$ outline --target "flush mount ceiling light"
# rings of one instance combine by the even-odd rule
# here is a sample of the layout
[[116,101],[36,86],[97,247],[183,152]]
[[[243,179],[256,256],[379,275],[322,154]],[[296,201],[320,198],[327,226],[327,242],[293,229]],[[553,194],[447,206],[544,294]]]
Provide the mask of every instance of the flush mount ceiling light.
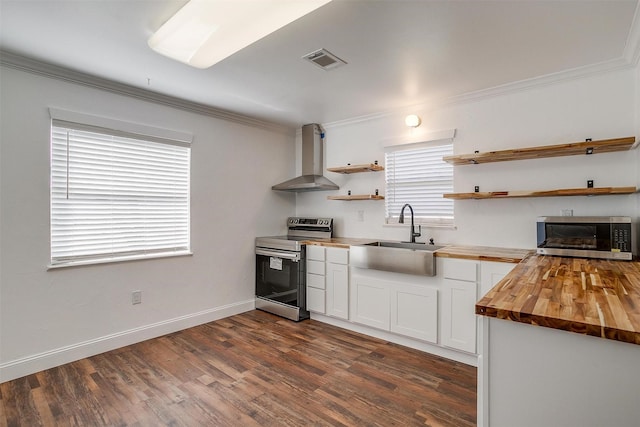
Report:
[[406,126],[414,128],[420,126],[421,122],[421,120],[419,116],[415,115],[410,115],[406,116],[405,121]]
[[148,40],[148,45],[154,50],[163,55],[197,68],[207,68],[260,39],[331,1],[332,0],[191,0],[155,32]]

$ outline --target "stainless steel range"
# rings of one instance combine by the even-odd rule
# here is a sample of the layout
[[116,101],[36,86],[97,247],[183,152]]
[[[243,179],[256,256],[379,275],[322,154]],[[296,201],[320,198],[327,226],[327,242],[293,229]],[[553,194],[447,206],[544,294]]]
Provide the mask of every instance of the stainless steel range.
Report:
[[309,313],[306,307],[306,251],[305,246],[302,242],[311,238],[331,238],[333,230],[333,218],[314,218],[288,217],[287,222],[288,232],[286,236],[257,237],[255,241],[256,265],[256,308],[293,320],[297,321],[309,318]]

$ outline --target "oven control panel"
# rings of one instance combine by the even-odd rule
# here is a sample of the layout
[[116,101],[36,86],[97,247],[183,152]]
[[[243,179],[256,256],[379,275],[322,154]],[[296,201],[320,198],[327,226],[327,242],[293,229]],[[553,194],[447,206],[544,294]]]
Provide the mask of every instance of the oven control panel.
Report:
[[295,217],[289,217],[287,222],[288,228],[294,228],[298,226],[313,227],[332,228],[333,218],[317,218]]

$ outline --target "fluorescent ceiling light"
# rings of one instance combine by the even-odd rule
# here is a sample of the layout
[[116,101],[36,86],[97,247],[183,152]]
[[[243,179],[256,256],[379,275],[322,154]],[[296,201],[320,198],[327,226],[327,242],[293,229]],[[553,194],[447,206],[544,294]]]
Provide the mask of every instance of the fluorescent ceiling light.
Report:
[[318,8],[332,0],[191,0],[164,24],[149,38],[148,43],[152,49],[164,55],[197,68],[207,68],[260,39]]

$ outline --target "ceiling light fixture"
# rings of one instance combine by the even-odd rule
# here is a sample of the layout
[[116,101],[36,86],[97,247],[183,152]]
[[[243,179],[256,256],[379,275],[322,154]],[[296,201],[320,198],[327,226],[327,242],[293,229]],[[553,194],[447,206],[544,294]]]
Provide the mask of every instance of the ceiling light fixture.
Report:
[[148,45],[156,52],[197,68],[207,68],[290,23],[331,1],[325,0],[191,0],[166,22],[149,38]]
[[415,115],[410,115],[406,116],[405,121],[406,126],[414,128],[420,126],[421,122],[421,120],[419,116]]

